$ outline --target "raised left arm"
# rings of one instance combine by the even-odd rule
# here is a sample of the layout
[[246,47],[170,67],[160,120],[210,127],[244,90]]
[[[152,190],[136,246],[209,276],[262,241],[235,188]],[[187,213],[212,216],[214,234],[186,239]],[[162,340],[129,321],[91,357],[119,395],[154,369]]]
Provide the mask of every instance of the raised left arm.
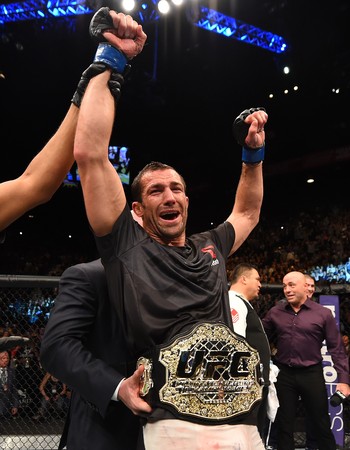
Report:
[[230,254],[234,253],[243,243],[258,223],[263,199],[263,173],[262,168],[264,156],[265,133],[264,126],[266,124],[268,117],[264,109],[253,108],[243,112],[236,120],[234,124],[234,132],[238,130],[243,132],[244,137],[241,132],[235,135],[239,143],[243,144],[242,159],[242,171],[236,192],[234,205],[232,211],[227,220],[232,224],[235,230],[236,238]]

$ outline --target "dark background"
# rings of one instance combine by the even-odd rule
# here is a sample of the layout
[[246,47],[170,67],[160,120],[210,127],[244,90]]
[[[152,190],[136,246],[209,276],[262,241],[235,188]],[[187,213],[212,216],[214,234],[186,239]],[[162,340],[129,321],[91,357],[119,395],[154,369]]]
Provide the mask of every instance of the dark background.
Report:
[[[286,220],[299,209],[319,204],[330,208],[336,203],[348,208],[350,145],[349,101],[350,79],[349,30],[350,4],[348,0],[327,1],[305,0],[268,1],[258,0],[220,0],[213,2],[199,2],[239,20],[283,36],[290,49],[283,55],[197,28],[189,20],[186,6],[176,9],[155,23],[144,23],[144,29],[149,37],[143,53],[133,60],[131,72],[124,86],[111,143],[130,147],[132,154],[132,177],[145,163],[156,159],[174,165],[187,179],[190,202],[189,232],[202,230],[225,219],[231,210],[241,165],[241,150],[232,137],[232,121],[243,109],[254,106],[264,106],[269,114],[269,121],[266,127],[265,196],[262,214],[267,217],[282,214]],[[0,27],[0,70],[5,78],[0,78],[1,118],[1,151],[0,182],[18,176],[55,131],[64,116],[81,73],[92,61],[96,46],[89,38],[88,29],[91,14],[70,19],[52,19],[48,21],[27,21],[6,24]],[[21,242],[33,245],[58,245],[71,233],[70,245],[93,245],[85,216],[80,188],[62,187],[48,204],[39,207],[16,222],[8,230],[8,246],[17,241],[19,231],[25,231]],[[282,73],[283,64],[291,65],[291,73],[287,76]],[[312,175],[316,182],[308,186],[305,180]],[[340,94],[332,93],[332,88],[340,88]]]

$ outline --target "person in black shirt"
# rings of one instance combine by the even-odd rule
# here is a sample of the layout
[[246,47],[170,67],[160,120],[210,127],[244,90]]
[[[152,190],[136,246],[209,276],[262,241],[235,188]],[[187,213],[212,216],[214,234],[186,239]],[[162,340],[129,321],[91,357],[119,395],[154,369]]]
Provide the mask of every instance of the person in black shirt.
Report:
[[40,384],[39,389],[41,395],[42,395],[40,408],[35,416],[33,416],[33,420],[41,420],[49,417],[48,414],[59,416],[63,413],[66,413],[68,405],[66,396],[67,388],[66,384],[62,382],[57,378],[49,372],[46,372]]
[[141,52],[147,37],[138,23],[130,16],[101,7],[89,25],[100,41],[94,60],[106,63],[106,71],[90,80],[81,105],[75,141],[74,154],[79,169],[88,219],[95,234],[107,278],[110,299],[123,326],[129,349],[139,360],[137,368],[132,376],[121,382],[117,396],[135,413],[144,417],[143,435],[146,449],[175,449],[210,448],[217,444],[222,450],[240,446],[246,449],[262,450],[264,446],[257,430],[254,404],[260,400],[262,388],[257,379],[258,353],[233,331],[228,298],[226,264],[228,256],[238,249],[258,223],[263,195],[262,161],[264,156],[266,113],[263,108],[252,108],[237,118],[235,129],[239,128],[238,139],[244,146],[242,154],[242,172],[237,188],[234,205],[226,221],[214,229],[186,237],[186,227],[189,201],[184,179],[172,166],[159,162],[151,162],[142,169],[132,183],[132,209],[143,221],[143,229],[132,219],[120,179],[108,159],[108,146],[115,115],[115,106],[108,89],[108,80],[113,72],[123,73],[127,62]]

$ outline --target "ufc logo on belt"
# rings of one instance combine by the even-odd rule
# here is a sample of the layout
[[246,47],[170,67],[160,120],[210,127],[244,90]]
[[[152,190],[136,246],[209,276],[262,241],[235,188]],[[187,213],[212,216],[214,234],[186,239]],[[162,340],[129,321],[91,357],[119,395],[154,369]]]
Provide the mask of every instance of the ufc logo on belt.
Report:
[[251,352],[243,351],[235,351],[233,354],[227,350],[223,351],[219,351],[215,350],[211,351],[201,350],[197,350],[193,353],[192,351],[183,351],[180,353],[179,362],[176,371],[176,376],[180,378],[193,378],[201,374],[201,378],[206,379],[211,379],[215,380],[220,379],[228,379],[236,377],[247,376],[249,375],[248,366],[249,359],[252,355]]

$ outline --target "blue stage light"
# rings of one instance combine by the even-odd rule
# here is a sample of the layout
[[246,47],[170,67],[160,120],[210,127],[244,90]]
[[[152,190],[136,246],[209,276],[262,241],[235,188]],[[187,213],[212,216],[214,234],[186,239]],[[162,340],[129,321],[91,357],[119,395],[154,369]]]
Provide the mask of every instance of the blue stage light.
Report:
[[[190,10],[187,16],[192,23],[196,26],[221,35],[225,37],[231,38],[266,49],[272,52],[279,53],[285,52],[288,48],[287,44],[282,37],[230,17],[207,7],[198,5],[194,7],[188,3]],[[4,5],[0,5],[0,24],[24,20],[43,19],[47,19],[53,17],[62,17],[93,13],[95,10],[93,0],[86,4],[86,0],[57,0],[55,1],[33,0],[16,3],[12,3]],[[135,14],[141,23],[159,21],[160,15],[157,6],[158,0],[143,0],[136,2],[136,7]]]

